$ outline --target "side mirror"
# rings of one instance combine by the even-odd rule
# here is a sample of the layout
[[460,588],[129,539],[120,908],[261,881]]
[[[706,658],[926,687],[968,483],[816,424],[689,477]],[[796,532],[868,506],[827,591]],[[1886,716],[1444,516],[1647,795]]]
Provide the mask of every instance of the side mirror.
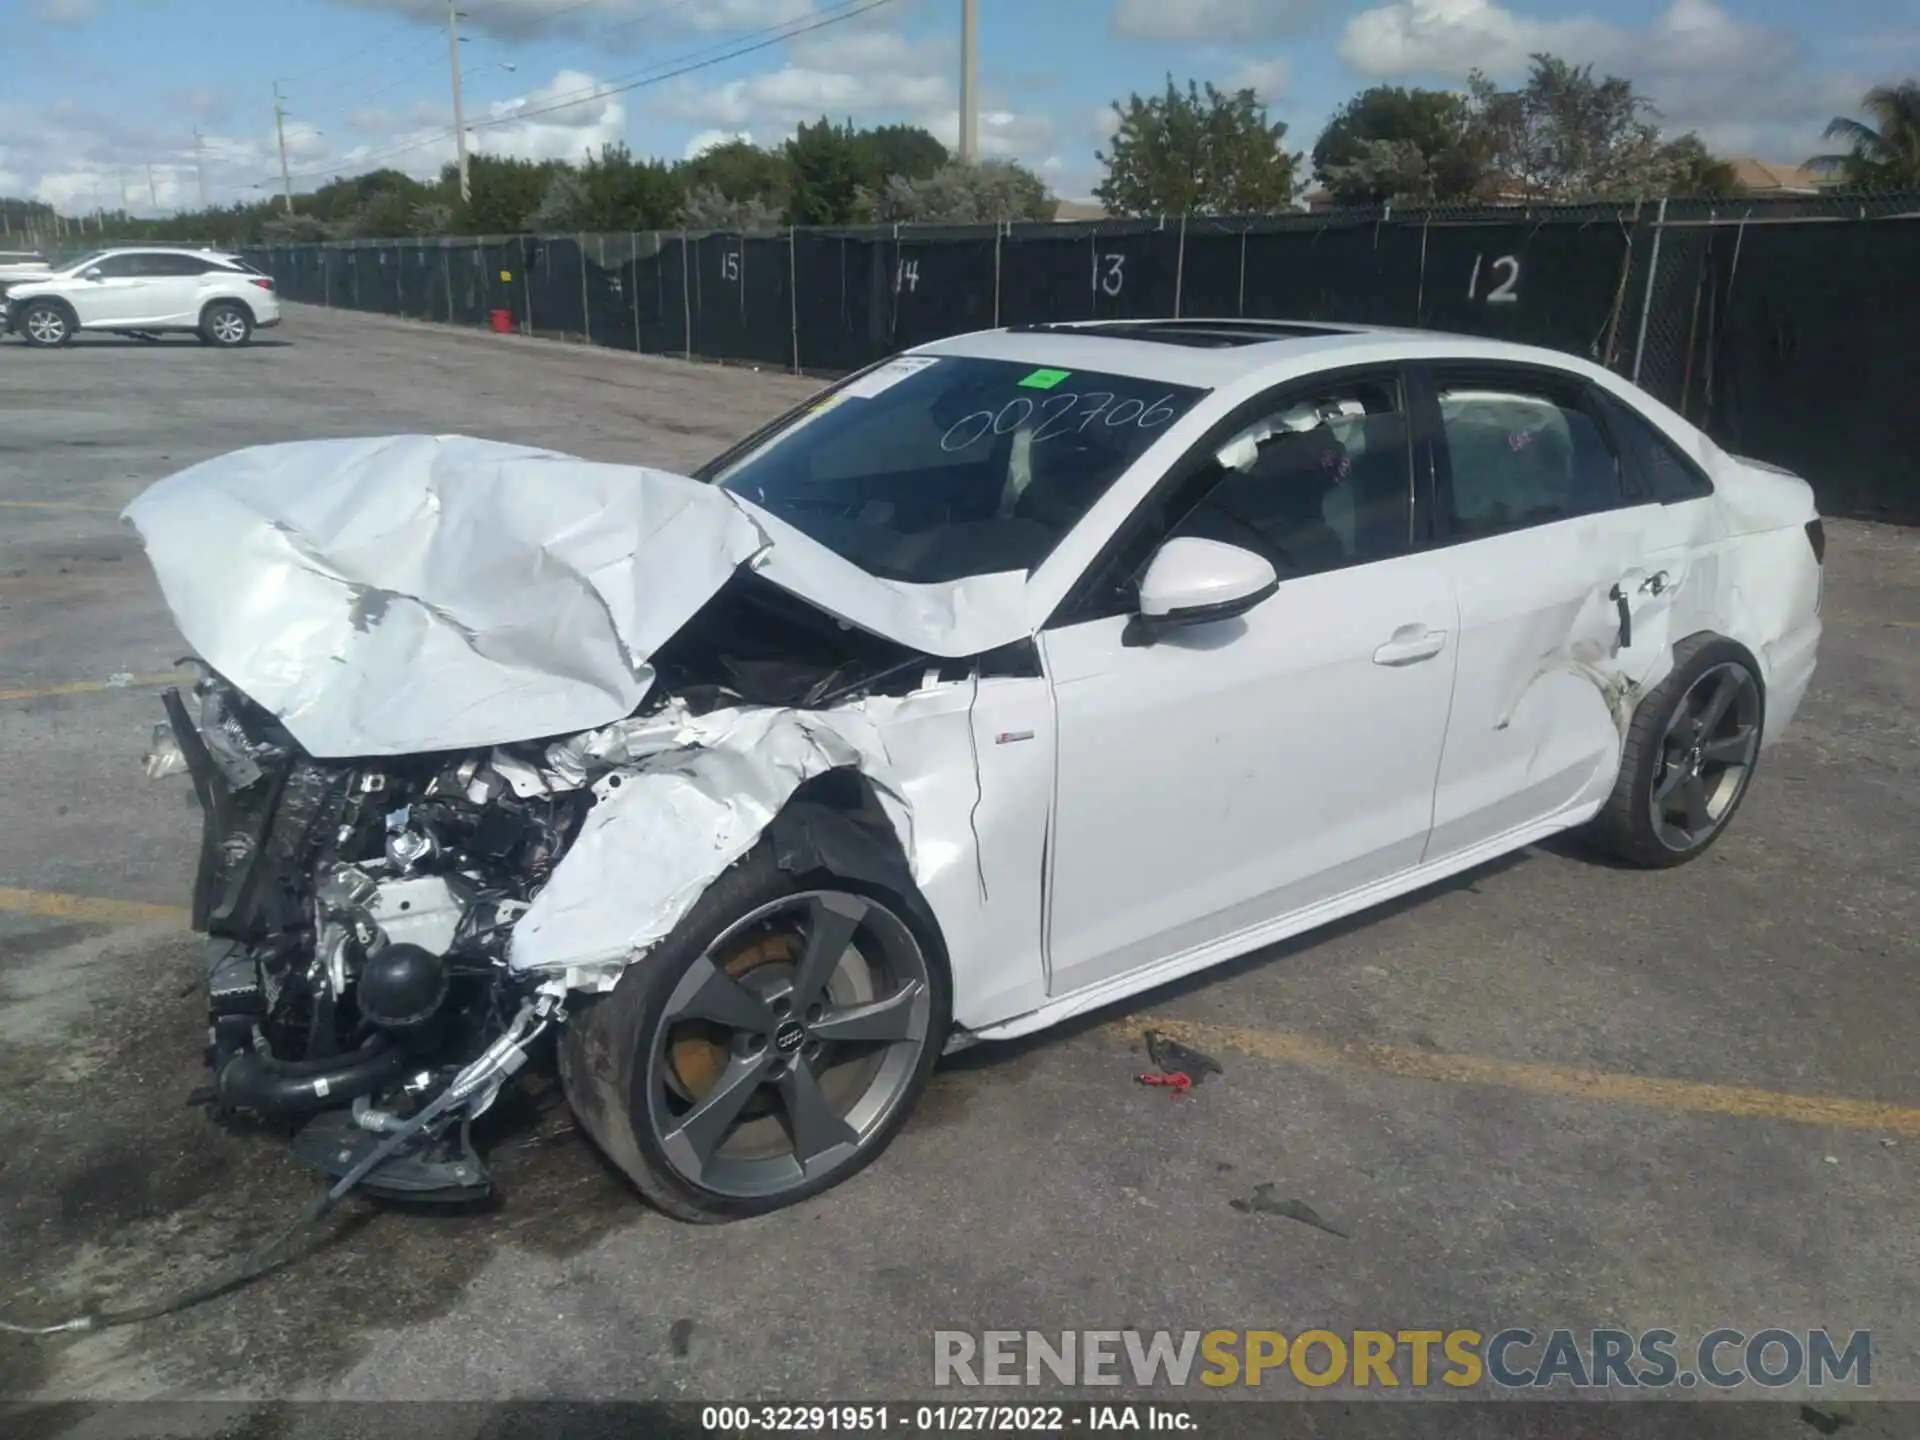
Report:
[[1233,618],[1245,614],[1275,593],[1279,583],[1274,566],[1265,558],[1246,549],[1197,537],[1177,537],[1166,542],[1157,552],[1139,585],[1137,611],[1122,640],[1128,646],[1148,645],[1170,630]]
[[92,281],[99,281],[102,277],[102,272],[100,268],[96,267],[91,267],[82,273],[82,278]]

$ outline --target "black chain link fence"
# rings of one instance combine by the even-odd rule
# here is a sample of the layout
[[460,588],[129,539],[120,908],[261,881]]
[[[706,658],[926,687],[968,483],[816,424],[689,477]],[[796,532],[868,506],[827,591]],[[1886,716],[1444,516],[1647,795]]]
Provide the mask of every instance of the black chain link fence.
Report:
[[1340,321],[1431,328],[1541,345],[1589,358],[1631,379],[1738,451],[1789,466],[1814,481],[1825,513],[1920,523],[1920,409],[1907,396],[1920,314],[1920,195],[1827,194],[1807,197],[1596,205],[1382,207],[1267,216],[958,227],[873,227],[769,233],[690,232],[482,237],[258,247],[245,252],[289,300],[567,339],[625,350],[835,375],[929,339],[996,326],[1074,320],[1212,316]]

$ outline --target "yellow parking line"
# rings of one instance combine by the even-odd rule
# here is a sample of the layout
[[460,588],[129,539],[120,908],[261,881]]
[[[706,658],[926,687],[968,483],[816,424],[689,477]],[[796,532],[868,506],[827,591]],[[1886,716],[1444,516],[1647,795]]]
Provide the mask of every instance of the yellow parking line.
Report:
[[1443,1083],[1492,1086],[1607,1103],[1623,1103],[1683,1112],[1775,1119],[1891,1135],[1920,1136],[1920,1109],[1849,1098],[1777,1092],[1755,1087],[1713,1084],[1420,1050],[1374,1043],[1341,1044],[1301,1033],[1208,1024],[1145,1015],[1112,1022],[1105,1029],[1135,1039],[1151,1029],[1198,1049],[1231,1051],[1263,1060],[1319,1067],[1340,1066],[1367,1069],[1401,1078]]
[[[1867,1100],[1773,1091],[1757,1087],[1714,1084],[1420,1050],[1375,1043],[1342,1044],[1304,1033],[1210,1024],[1143,1014],[1107,1023],[1108,1032],[1136,1041],[1151,1029],[1198,1049],[1235,1052],[1260,1060],[1311,1066],[1360,1068],[1400,1078],[1450,1084],[1484,1085],[1607,1103],[1624,1103],[1681,1112],[1770,1119],[1920,1138],[1920,1110]],[[191,913],[184,907],[0,886],[0,912],[94,923],[187,923]]]
[[168,922],[187,923],[191,912],[184,907],[24,889],[0,887],[0,911],[48,918],[101,923],[145,923]]
[[58,510],[75,510],[102,513],[118,514],[125,507],[92,505],[79,502],[53,501],[0,500],[0,507]]
[[43,687],[0,690],[0,701],[21,701],[122,689],[142,688],[187,682],[192,678],[187,672],[177,671],[157,675],[133,676],[118,680],[71,682]]

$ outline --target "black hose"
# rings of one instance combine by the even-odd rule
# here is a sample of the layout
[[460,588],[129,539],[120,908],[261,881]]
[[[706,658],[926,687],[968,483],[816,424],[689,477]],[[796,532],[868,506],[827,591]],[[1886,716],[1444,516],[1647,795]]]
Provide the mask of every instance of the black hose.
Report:
[[358,1052],[326,1062],[281,1062],[251,1051],[235,1055],[221,1070],[215,1083],[222,1104],[268,1116],[289,1116],[312,1113],[339,1106],[364,1095],[370,1095],[401,1078],[414,1061],[413,1051],[377,1036]]

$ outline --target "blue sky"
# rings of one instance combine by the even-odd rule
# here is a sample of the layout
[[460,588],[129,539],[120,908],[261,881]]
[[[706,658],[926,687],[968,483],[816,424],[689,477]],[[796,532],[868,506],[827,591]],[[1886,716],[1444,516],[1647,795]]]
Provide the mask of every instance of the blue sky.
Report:
[[[1475,64],[1502,80],[1523,73],[1527,52],[1544,49],[1631,78],[1660,105],[1669,130],[1697,129],[1721,152],[1795,163],[1816,150],[1826,118],[1852,109],[1868,84],[1920,74],[1920,5],[1912,0],[1395,0],[981,0],[982,149],[1035,166],[1068,198],[1090,193],[1113,99],[1162,85],[1165,73],[1257,89],[1303,151],[1340,100],[1372,82],[1458,86]],[[268,194],[278,185],[272,85],[286,93],[288,146],[297,185],[381,163],[429,174],[453,154],[444,0],[1,0],[8,80],[0,99],[0,191],[51,200],[71,212],[121,203],[142,214],[196,206],[202,173],[215,201]],[[822,112],[863,122],[914,121],[952,142],[956,124],[960,0],[461,0],[466,116],[478,147],[533,157],[574,157],[611,139],[672,159],[728,134],[773,144]]]

